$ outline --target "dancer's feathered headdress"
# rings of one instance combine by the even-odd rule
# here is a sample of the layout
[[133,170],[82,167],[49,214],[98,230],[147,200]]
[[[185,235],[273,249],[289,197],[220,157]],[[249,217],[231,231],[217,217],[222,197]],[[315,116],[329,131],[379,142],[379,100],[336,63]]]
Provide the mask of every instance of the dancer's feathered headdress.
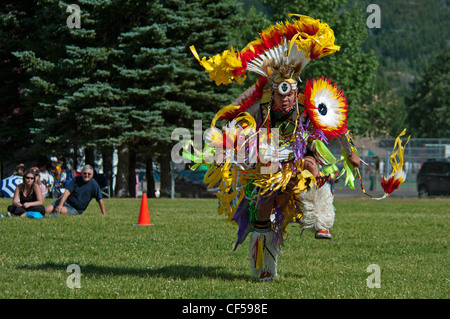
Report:
[[208,58],[204,57],[200,60],[194,46],[189,47],[194,55],[217,85],[232,83],[233,79],[240,83],[244,80],[247,71],[254,72],[276,83],[280,83],[285,80],[297,78],[308,62],[335,52],[340,48],[334,44],[335,39],[333,30],[327,24],[315,19],[306,16],[296,15],[289,15],[300,18],[291,22],[279,23],[261,32],[260,37],[250,43],[241,51],[236,50],[232,47],[220,54]]

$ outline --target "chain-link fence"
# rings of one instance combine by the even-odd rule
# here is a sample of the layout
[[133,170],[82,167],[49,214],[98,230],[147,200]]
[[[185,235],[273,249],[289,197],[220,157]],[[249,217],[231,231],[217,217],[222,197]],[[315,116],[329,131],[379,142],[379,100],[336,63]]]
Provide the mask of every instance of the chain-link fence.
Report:
[[[383,176],[388,176],[392,170],[390,160],[395,142],[395,138],[379,138],[375,139],[355,138],[355,144],[362,160],[370,166],[362,164],[360,169],[365,188],[372,190],[381,188],[379,180]],[[406,180],[401,188],[416,188],[416,177],[417,173],[424,162],[429,159],[443,159],[450,158],[450,138],[411,138],[405,148],[404,157],[404,168],[407,174]],[[335,156],[339,158],[341,150],[339,143],[333,142],[329,148]],[[402,143],[403,147],[407,140],[407,136],[402,136]]]

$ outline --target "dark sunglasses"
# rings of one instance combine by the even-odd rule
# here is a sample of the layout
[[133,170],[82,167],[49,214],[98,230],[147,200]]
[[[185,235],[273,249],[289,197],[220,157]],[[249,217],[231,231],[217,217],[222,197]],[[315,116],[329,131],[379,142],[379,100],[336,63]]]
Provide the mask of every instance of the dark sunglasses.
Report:
[[35,178],[33,177],[25,177],[25,179],[30,180],[35,180]]

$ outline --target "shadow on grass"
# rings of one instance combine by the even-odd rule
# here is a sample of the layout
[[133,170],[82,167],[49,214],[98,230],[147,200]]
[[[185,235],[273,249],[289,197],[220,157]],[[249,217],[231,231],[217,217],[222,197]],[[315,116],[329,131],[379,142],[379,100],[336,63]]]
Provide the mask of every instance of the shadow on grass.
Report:
[[[211,267],[184,265],[173,265],[155,269],[144,269],[121,267],[100,266],[98,265],[86,264],[88,265],[80,265],[81,275],[104,276],[126,276],[149,277],[159,277],[185,280],[191,278],[200,278],[205,277],[226,280],[249,280],[251,276],[232,274],[223,270],[223,267]],[[50,262],[45,264],[20,266],[19,269],[27,270],[66,271],[68,264],[56,263]]]

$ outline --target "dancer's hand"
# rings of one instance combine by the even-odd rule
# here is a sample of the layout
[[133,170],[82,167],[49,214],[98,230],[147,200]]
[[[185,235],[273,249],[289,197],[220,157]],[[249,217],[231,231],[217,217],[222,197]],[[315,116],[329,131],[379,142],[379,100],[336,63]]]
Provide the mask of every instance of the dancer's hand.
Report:
[[354,153],[352,153],[348,158],[350,162],[351,162],[354,167],[359,168],[360,168],[360,160],[361,162],[360,158],[356,152]]

